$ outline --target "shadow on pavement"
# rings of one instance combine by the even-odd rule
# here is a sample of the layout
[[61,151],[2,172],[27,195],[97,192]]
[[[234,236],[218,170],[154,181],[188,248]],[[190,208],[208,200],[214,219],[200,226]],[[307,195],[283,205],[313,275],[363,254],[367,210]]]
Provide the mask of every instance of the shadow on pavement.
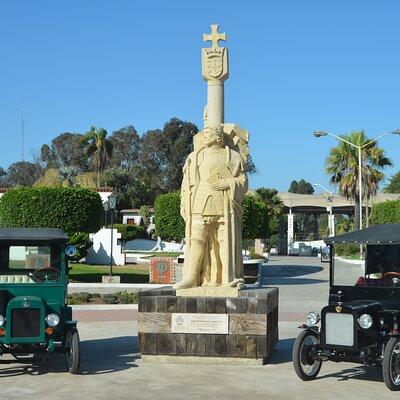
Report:
[[124,370],[139,366],[134,362],[141,357],[137,350],[138,345],[136,336],[121,336],[123,337],[118,337],[89,340],[82,341],[82,359],[81,374],[87,375],[94,374],[105,374]]
[[296,338],[292,338],[288,339],[283,339],[279,340],[274,351],[270,357],[268,358],[267,363],[269,365],[274,365],[287,363],[292,361],[292,350],[295,339]]
[[[346,381],[351,379],[372,381],[383,382],[382,372],[382,368],[377,366],[365,366],[359,365],[361,366],[356,366],[351,368],[347,368],[335,373],[325,375],[321,374],[317,379],[322,379],[331,377],[338,378],[338,381]],[[323,365],[321,371],[323,373]]]
[[329,281],[327,280],[316,279],[304,278],[274,278],[264,277],[262,281],[262,284],[266,286],[271,285],[301,285],[312,284],[325,283]]
[[281,278],[294,277],[302,276],[316,273],[322,271],[324,267],[312,265],[280,265],[266,264],[263,268],[263,274],[268,278],[277,277]]
[[[124,336],[118,337],[88,340],[81,341],[81,375],[106,374],[137,367],[136,360],[141,357],[137,351],[137,336]],[[68,373],[65,361],[64,355],[60,353],[54,353],[42,357],[32,362],[27,361],[23,363],[12,359],[0,360],[0,378],[21,375],[41,375],[51,373]],[[1,368],[5,364],[10,365],[10,367]]]

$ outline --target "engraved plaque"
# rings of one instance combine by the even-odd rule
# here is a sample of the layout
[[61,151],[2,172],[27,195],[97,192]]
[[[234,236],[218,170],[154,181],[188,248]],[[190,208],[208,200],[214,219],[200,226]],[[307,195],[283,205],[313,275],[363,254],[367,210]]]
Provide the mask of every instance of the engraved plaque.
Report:
[[189,313],[172,313],[171,328],[171,333],[177,333],[222,334],[228,334],[229,330],[229,316],[226,314],[211,314]]

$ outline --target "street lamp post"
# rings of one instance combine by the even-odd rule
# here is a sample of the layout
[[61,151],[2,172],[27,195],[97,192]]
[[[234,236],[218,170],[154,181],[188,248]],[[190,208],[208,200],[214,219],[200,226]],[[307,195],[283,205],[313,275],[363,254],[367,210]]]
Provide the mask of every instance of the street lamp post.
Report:
[[335,233],[335,229],[333,215],[333,205],[332,207],[333,200],[332,195],[333,197],[333,193],[327,189],[327,188],[322,185],[318,183],[314,183],[311,185],[321,187],[323,190],[329,194],[329,196],[327,200],[328,201],[329,221],[328,225],[329,229],[329,237],[333,237]]
[[358,173],[359,187],[359,221],[360,229],[362,229],[363,218],[362,215],[362,149],[373,143],[377,142],[381,138],[387,135],[392,134],[400,135],[400,129],[398,129],[393,131],[384,133],[373,139],[361,146],[355,144],[350,142],[339,136],[328,132],[322,131],[316,131],[313,133],[315,137],[330,136],[335,138],[340,141],[344,142],[358,150],[358,165],[359,169]]
[[113,238],[113,230],[114,216],[114,212],[116,208],[117,197],[113,194],[111,194],[108,198],[108,211],[110,212],[111,228],[111,238],[110,259],[110,274],[109,272],[110,279],[110,283],[113,272],[112,270],[113,266]]

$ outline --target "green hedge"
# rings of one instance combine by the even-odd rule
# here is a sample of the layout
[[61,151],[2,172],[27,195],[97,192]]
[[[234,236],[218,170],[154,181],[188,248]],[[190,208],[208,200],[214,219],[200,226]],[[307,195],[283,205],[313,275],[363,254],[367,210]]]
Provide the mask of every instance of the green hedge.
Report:
[[372,205],[371,219],[371,223],[375,225],[376,224],[400,223],[400,200],[395,200],[391,201],[387,201],[380,203]]
[[79,233],[72,234],[69,239],[69,243],[67,244],[75,246],[77,250],[77,254],[73,257],[68,258],[72,261],[73,261],[77,262],[83,258],[87,255],[89,249],[92,247],[93,243],[90,239],[88,233],[83,232],[79,232]]
[[352,257],[359,257],[360,253],[360,246],[359,244],[351,243],[338,243],[334,245],[334,250],[335,254],[339,256]]
[[268,207],[265,203],[258,199],[254,196],[250,195],[245,195],[243,201],[243,208],[242,229],[243,239],[248,239],[267,238],[269,235],[269,224]]
[[161,237],[164,240],[172,240],[181,241],[185,236],[185,223],[180,214],[180,192],[172,192],[170,193],[161,195],[156,198],[155,203],[155,208],[154,217],[156,229],[156,235]]
[[[185,235],[185,223],[180,214],[180,192],[173,192],[158,196],[155,201],[155,217],[156,235],[165,240],[173,240],[180,241]],[[268,206],[263,202],[254,196],[246,195],[243,201],[243,212],[242,225],[243,239],[267,238],[269,234],[269,225]]]
[[140,238],[145,238],[147,237],[146,230],[144,226],[133,225],[123,224],[114,224],[114,228],[120,233],[121,233],[121,238],[122,242],[125,242]]
[[93,233],[97,232],[102,226],[103,216],[104,212],[101,199],[98,193],[92,190],[84,188],[68,187],[22,187],[8,190],[0,200],[0,226],[5,227],[47,227],[60,228],[70,235],[78,232]]

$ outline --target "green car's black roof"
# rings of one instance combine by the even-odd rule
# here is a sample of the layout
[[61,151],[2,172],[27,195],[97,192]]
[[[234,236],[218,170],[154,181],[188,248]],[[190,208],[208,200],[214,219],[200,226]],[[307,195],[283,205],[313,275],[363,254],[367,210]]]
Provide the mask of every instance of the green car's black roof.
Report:
[[381,225],[375,225],[368,228],[353,232],[342,235],[337,236],[324,239],[325,244],[344,243],[353,243],[376,244],[400,244],[400,224],[383,224]]
[[69,239],[67,235],[63,230],[56,228],[0,228],[0,242],[8,241],[66,241]]

